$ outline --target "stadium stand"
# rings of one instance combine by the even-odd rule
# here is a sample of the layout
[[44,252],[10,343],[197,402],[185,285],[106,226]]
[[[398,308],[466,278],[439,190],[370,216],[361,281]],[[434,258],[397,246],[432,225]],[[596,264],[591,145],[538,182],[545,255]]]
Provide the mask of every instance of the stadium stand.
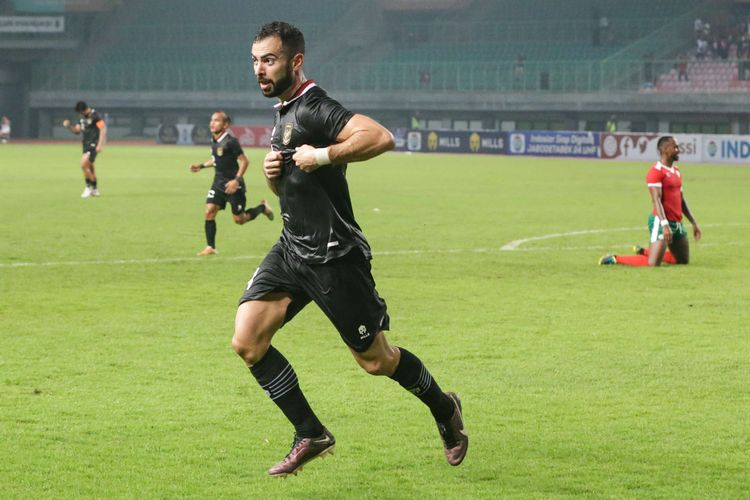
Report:
[[[595,9],[589,0],[550,2],[542,0],[475,0],[457,9],[405,12],[401,10],[366,11],[374,2],[360,2],[310,0],[320,8],[295,9],[293,0],[283,0],[265,5],[260,12],[241,0],[219,0],[209,3],[136,0],[125,5],[131,12],[112,38],[93,61],[80,62],[56,59],[37,64],[34,70],[34,89],[172,90],[202,91],[217,88],[235,92],[250,88],[248,46],[254,27],[265,21],[283,17],[301,26],[310,42],[309,63],[323,69],[325,86],[338,90],[415,90],[422,89],[462,91],[567,91],[586,92],[615,89],[638,90],[644,82],[656,80],[649,73],[665,67],[644,67],[644,59],[661,60],[673,57],[676,49],[692,44],[692,22],[701,4],[698,0],[664,0],[657,11],[649,0],[597,2]],[[332,18],[348,19],[343,33],[332,33],[327,22]],[[374,32],[376,39],[365,40],[365,31]],[[601,18],[606,16],[606,28],[601,27]],[[248,21],[240,23],[236,19],[248,17]],[[248,61],[247,67],[236,61]]]
[[656,90],[662,92],[741,92],[750,91],[750,81],[740,79],[738,61],[692,61],[687,66],[687,80],[681,80],[675,67],[665,74],[661,75],[656,86]]

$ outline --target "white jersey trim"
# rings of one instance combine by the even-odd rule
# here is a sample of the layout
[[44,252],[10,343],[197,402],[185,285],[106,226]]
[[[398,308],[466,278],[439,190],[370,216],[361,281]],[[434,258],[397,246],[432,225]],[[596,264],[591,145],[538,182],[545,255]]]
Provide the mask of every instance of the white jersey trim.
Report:
[[311,89],[318,86],[315,82],[312,82],[303,89],[301,93],[296,96],[288,101],[283,101],[276,104],[273,107],[277,109],[282,108],[290,104],[301,97],[305,94]]

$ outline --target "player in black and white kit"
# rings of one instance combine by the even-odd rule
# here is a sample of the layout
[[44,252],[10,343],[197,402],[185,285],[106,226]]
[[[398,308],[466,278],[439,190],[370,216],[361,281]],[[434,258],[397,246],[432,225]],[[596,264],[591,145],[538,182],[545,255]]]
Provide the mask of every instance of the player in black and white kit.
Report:
[[79,113],[81,117],[78,124],[74,125],[67,119],[63,121],[63,126],[74,134],[82,134],[82,139],[83,153],[80,164],[82,169],[86,186],[81,196],[83,198],[96,197],[100,196],[97,184],[97,178],[95,170],[95,161],[98,154],[102,152],[103,147],[106,142],[107,129],[105,122],[97,111],[89,106],[83,101],[79,101],[75,107],[75,111]]
[[205,168],[215,167],[215,173],[212,185],[207,194],[205,212],[205,221],[204,225],[207,245],[198,255],[205,256],[217,253],[215,241],[216,231],[216,224],[215,217],[219,210],[223,210],[228,202],[230,203],[234,222],[241,225],[256,218],[261,213],[266,215],[269,220],[273,220],[273,212],[265,199],[261,200],[260,204],[250,209],[245,210],[246,196],[246,187],[243,176],[248,166],[248,160],[238,140],[230,134],[229,127],[231,121],[225,111],[218,111],[212,114],[209,125],[212,134],[211,147],[211,158],[208,162],[192,164],[189,169],[193,172],[197,172]]
[[269,186],[280,198],[283,227],[281,236],[249,281],[236,315],[233,348],[243,359],[260,385],[293,425],[295,436],[290,452],[267,472],[274,477],[296,474],[304,464],[333,450],[335,439],[315,415],[301,390],[294,370],[282,354],[271,345],[273,335],[311,301],[315,302],[334,325],[360,366],[370,374],[389,376],[425,403],[436,420],[448,463],[459,466],[467,451],[468,437],[464,430],[460,400],[456,394],[443,392],[419,358],[405,349],[390,345],[383,332],[389,329],[389,318],[385,302],[377,293],[370,266],[371,250],[354,216],[346,178],[347,163],[366,160],[393,148],[394,140],[389,131],[368,117],[350,112],[303,74],[304,37],[298,29],[286,23],[276,22],[262,26],[252,45],[253,66],[262,94],[279,99],[272,138],[272,150],[264,158],[264,172]]

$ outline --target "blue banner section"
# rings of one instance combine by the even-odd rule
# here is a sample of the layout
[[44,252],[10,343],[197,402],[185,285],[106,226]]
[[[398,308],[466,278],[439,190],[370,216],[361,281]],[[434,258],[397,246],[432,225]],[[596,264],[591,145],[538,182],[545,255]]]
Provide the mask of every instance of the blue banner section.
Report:
[[703,161],[714,163],[745,163],[750,161],[750,140],[747,136],[733,135],[703,135]]
[[542,131],[522,131],[508,133],[508,154],[515,155],[551,156],[564,157],[589,157],[594,158],[599,156],[600,134],[595,132]]
[[507,154],[507,134],[503,132],[440,131],[429,130],[425,131],[404,129],[394,129],[393,133],[395,138],[397,151],[426,152],[439,152],[493,154]]

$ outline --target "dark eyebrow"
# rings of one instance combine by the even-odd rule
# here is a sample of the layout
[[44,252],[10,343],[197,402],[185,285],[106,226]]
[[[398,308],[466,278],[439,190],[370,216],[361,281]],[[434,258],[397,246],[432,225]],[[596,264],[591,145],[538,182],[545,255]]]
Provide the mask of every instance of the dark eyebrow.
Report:
[[253,58],[260,59],[265,58],[271,56],[275,58],[279,58],[279,56],[273,53],[268,53],[258,56],[253,55],[255,54],[251,54]]

